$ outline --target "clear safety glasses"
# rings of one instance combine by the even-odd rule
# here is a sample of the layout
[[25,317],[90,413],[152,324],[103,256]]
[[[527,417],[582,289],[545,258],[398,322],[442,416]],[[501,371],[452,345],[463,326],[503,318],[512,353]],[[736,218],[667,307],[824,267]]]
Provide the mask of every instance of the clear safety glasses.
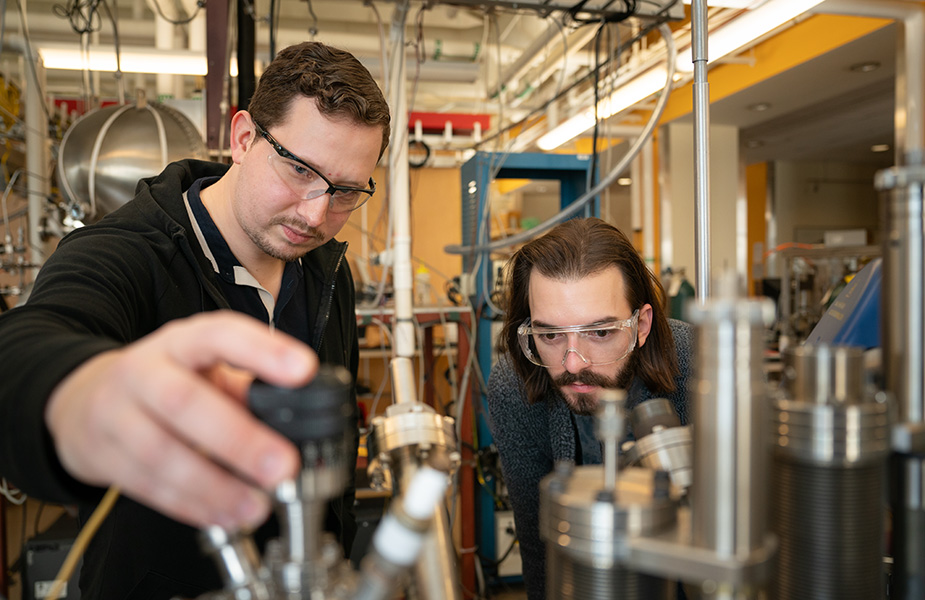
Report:
[[526,319],[518,328],[517,333],[520,346],[525,356],[534,364],[544,367],[558,367],[564,365],[569,353],[573,352],[587,365],[605,365],[617,362],[626,357],[635,347],[638,330],[638,319],[639,313],[638,309],[627,319],[589,325],[558,327],[545,327],[533,326],[530,318]]
[[306,200],[310,200],[326,194],[330,194],[330,211],[338,213],[351,212],[364,204],[376,191],[375,181],[370,177],[367,188],[358,188],[334,184],[316,169],[286,149],[260,125],[254,122],[256,130],[271,146],[276,153],[268,155],[269,164],[286,185],[295,193]]

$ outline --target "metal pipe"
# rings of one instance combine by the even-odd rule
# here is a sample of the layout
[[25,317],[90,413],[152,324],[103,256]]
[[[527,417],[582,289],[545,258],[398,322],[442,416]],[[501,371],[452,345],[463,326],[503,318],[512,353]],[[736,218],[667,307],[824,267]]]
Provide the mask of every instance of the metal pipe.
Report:
[[702,304],[710,294],[710,222],[709,199],[710,190],[709,167],[710,162],[709,147],[709,85],[707,81],[707,37],[708,25],[706,0],[693,0],[691,15],[693,36],[692,41],[692,60],[694,67],[694,79],[692,84],[694,125],[695,202],[695,291],[698,302]]
[[430,528],[424,540],[422,550],[412,570],[419,598],[423,600],[457,600],[461,598],[457,568],[455,562],[455,551],[451,533],[449,516],[444,505],[437,505]]
[[[34,64],[33,77],[25,77],[25,108],[26,166],[27,171],[29,260],[30,264],[34,265],[37,273],[37,267],[43,263],[46,257],[46,244],[42,238],[42,219],[50,191],[50,183],[48,173],[48,165],[50,161],[50,145],[43,92],[45,85],[45,70],[41,61],[36,54],[30,52],[29,47],[24,44],[20,48],[25,60]],[[5,45],[9,45],[12,40],[6,40]]]
[[417,398],[415,380],[412,359],[407,357],[396,357],[391,360],[390,365],[392,392],[393,401],[397,404],[404,403],[415,403]]
[[[920,165],[893,168],[877,173],[875,184],[881,192],[881,223],[883,228],[883,276],[881,310],[881,332],[886,389],[897,399],[897,430],[920,431],[925,423],[925,378],[922,367],[925,356],[925,289],[922,284],[925,279],[925,213],[923,209],[923,187],[925,183],[925,167]],[[925,446],[920,437],[909,446],[898,450],[891,461],[891,502],[893,514],[893,586],[891,596],[903,600],[925,598],[925,539],[921,536],[925,526]]]
[[690,489],[693,545],[711,551],[722,560],[734,560],[738,557],[749,556],[763,547],[767,530],[766,478],[768,458],[766,440],[766,385],[763,368],[764,326],[772,320],[774,311],[769,301],[740,300],[735,297],[736,279],[723,280],[724,295],[689,307],[689,317],[696,327],[695,371],[698,380],[693,383],[694,460],[693,484]]
[[642,178],[637,187],[641,187],[643,247],[643,258],[649,267],[658,273],[658,268],[655,262],[655,244],[656,230],[654,214],[655,192],[654,181],[655,165],[653,144],[649,140],[642,146],[640,157]]
[[882,343],[887,390],[897,396],[900,423],[925,423],[925,380],[922,369],[925,359],[925,290],[922,285],[925,271],[925,213],[923,209],[923,186],[925,182],[925,168],[898,167],[877,173],[876,186],[884,192],[881,198],[881,223],[883,227],[883,264]]
[[903,26],[899,35],[897,52],[895,153],[897,164],[921,164],[925,147],[925,126],[923,126],[923,101],[925,101],[925,69],[922,58],[925,54],[925,6],[920,6],[918,11],[903,20]]
[[409,166],[408,157],[408,109],[407,86],[405,78],[406,56],[404,51],[405,25],[409,8],[409,0],[396,3],[391,22],[391,55],[393,63],[390,67],[390,105],[392,109],[392,141],[389,153],[389,181],[391,216],[393,227],[393,245],[394,253],[393,276],[395,307],[395,320],[393,328],[394,355],[401,357],[413,357],[416,343],[413,316],[412,292],[413,282],[411,256]]

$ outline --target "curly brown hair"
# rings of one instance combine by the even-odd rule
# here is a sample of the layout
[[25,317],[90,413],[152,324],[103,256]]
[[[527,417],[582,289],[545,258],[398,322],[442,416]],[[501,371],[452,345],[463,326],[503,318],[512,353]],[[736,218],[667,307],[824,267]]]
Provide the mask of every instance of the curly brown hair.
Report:
[[522,354],[516,329],[530,315],[529,298],[530,277],[534,270],[546,277],[561,280],[575,280],[593,275],[615,265],[624,276],[626,301],[633,310],[650,303],[653,311],[652,327],[644,345],[635,350],[629,367],[654,393],[668,395],[675,390],[675,377],[679,372],[674,342],[665,311],[665,292],[658,277],[648,268],[628,238],[617,228],[598,218],[580,218],[561,223],[546,234],[528,243],[515,253],[508,266],[507,275],[509,284],[502,330],[498,341],[499,351],[508,353],[516,370],[524,383],[529,403],[536,403],[554,388],[547,369],[534,365]]
[[379,87],[367,69],[351,53],[317,42],[304,42],[282,49],[262,74],[247,109],[255,121],[267,129],[284,121],[292,101],[299,96],[316,99],[318,110],[328,117],[348,118],[357,123],[380,126],[382,130],[381,156],[390,141],[390,114],[388,105]]

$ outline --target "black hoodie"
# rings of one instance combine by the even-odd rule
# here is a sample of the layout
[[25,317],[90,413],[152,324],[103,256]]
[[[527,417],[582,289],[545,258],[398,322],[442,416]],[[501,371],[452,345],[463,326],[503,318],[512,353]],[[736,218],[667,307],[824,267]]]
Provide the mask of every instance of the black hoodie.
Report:
[[[134,199],[96,223],[68,234],[41,268],[27,303],[0,316],[0,474],[31,496],[53,502],[80,505],[82,519],[88,516],[105,491],[79,482],[66,473],[58,459],[43,417],[46,402],[55,386],[80,364],[97,354],[129,344],[171,320],[229,307],[213,270],[194,235],[182,195],[198,178],[224,175],[228,165],[189,160],[169,164],[161,174],[139,182]],[[84,600],[100,599],[193,597],[222,586],[216,567],[199,551],[195,529],[167,518],[129,499],[121,497],[85,553],[80,586]],[[316,291],[306,300],[313,326],[309,343],[323,362],[343,365],[356,377],[358,358],[354,286],[346,256],[346,244],[332,240],[303,257],[303,266]],[[332,502],[326,525],[349,551],[356,529],[352,509],[354,490],[352,469],[346,494]],[[262,533],[265,538],[276,531],[271,523]]]

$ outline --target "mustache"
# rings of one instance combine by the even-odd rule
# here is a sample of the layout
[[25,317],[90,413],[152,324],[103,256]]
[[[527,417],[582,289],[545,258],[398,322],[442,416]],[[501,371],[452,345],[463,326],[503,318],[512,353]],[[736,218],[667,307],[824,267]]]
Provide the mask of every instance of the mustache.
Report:
[[573,384],[579,382],[583,384],[596,386],[604,388],[609,388],[618,387],[619,378],[611,378],[601,374],[591,371],[585,371],[578,373],[574,373],[566,371],[553,378],[553,382],[556,386],[561,387]]
[[280,224],[292,229],[301,235],[313,238],[323,242],[325,238],[323,233],[314,227],[308,226],[304,223],[294,219],[284,218],[275,219],[275,224]]

